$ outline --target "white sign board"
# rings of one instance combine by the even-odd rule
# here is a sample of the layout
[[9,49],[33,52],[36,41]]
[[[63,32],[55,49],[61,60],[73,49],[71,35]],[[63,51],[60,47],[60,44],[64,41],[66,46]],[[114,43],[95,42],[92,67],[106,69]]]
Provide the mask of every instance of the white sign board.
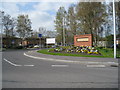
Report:
[[49,44],[55,44],[55,38],[46,38],[46,43]]

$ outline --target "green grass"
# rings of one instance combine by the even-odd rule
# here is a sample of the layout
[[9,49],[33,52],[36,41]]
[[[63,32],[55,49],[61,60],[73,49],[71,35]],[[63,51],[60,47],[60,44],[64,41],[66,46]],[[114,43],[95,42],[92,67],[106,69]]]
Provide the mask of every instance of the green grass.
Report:
[[120,49],[117,49],[117,53],[116,51],[117,54],[117,57],[120,58]]
[[[96,49],[100,51],[99,52],[103,55],[89,55],[85,54],[87,55],[83,54],[78,53],[80,54],[65,53],[56,52],[58,53],[50,52],[47,51],[49,50],[54,50],[52,49],[43,49],[38,51],[39,53],[53,55],[65,56],[69,56],[82,57],[95,57],[108,58],[113,58],[114,56],[113,52],[114,53],[113,49],[109,48],[98,48]],[[117,57],[120,57],[120,50],[117,50]]]
[[[114,56],[114,49],[112,48],[101,48],[103,49],[98,48],[98,49],[102,55],[105,55],[103,56],[113,58]],[[116,54],[117,52],[117,58],[120,58],[120,49],[117,48]]]
[[113,49],[109,48],[105,48],[99,49],[98,47],[99,52],[105,57],[113,58],[114,57],[114,53],[113,55],[114,52]]

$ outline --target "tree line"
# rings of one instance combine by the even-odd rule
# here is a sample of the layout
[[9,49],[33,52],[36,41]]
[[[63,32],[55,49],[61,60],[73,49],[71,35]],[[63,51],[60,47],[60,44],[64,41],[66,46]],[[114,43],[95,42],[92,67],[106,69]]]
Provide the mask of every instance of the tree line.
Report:
[[[58,11],[56,12],[56,16],[54,21],[55,25],[55,30],[51,31],[49,31],[44,27],[40,27],[36,30],[33,30],[31,24],[32,26],[32,23],[28,15],[18,15],[18,17],[16,18],[14,18],[7,14],[3,11],[0,11],[0,15],[2,18],[3,32],[2,30],[3,37],[16,37],[20,38],[24,40],[26,38],[38,38],[38,34],[42,34],[43,37],[56,37],[57,43],[61,44],[65,44],[65,43],[70,45],[74,43],[74,35],[88,34],[92,34],[93,38],[94,45],[97,45],[97,41],[104,40],[112,43],[113,37],[113,28],[112,7],[112,3],[94,2],[80,2],[76,4],[71,4],[67,10],[63,7],[59,7]],[[116,20],[116,26],[117,37],[120,37],[120,2],[115,2]]]
[[[62,44],[66,43],[67,44],[73,44],[74,42],[74,35],[88,34],[92,34],[93,38],[94,45],[97,46],[97,41],[101,40],[105,40],[109,39],[107,37],[111,35],[112,35],[112,30],[113,30],[112,26],[113,22],[112,15],[112,3],[94,2],[80,2],[76,4],[71,4],[71,6],[66,11],[64,7],[60,7],[57,12],[56,14],[56,18],[54,22],[55,22],[55,28],[57,32],[57,42],[61,43]],[[117,36],[120,36],[120,2],[116,2],[115,4],[116,12],[116,23],[117,29],[116,27]]]
[[14,18],[10,16],[11,15],[5,13],[4,11],[0,11],[2,22],[3,31],[2,32],[3,37],[8,37],[6,38],[12,37],[10,38],[14,37],[21,38],[23,40],[27,38],[39,38],[38,35],[38,34],[42,34],[42,37],[54,37],[56,36],[56,32],[54,31],[50,31],[48,30],[44,27],[39,27],[38,30],[33,30],[32,27],[32,23],[28,15],[18,15],[17,18]]

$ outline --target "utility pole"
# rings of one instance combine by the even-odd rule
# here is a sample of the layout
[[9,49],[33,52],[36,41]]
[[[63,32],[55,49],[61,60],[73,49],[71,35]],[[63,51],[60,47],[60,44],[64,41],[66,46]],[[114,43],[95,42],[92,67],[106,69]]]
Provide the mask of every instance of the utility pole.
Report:
[[65,27],[65,21],[63,16],[63,44],[65,47],[65,30],[64,25]]
[[114,57],[116,60],[116,31],[115,18],[115,1],[113,0],[113,22],[114,34]]

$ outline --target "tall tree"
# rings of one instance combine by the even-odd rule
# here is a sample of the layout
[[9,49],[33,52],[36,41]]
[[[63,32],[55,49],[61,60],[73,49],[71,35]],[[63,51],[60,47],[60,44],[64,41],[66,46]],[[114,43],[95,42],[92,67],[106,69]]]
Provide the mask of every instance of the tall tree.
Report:
[[14,34],[15,30],[14,31],[16,24],[15,19],[13,18],[9,15],[4,13],[3,18],[2,19],[4,32],[6,37],[10,37],[16,35]]
[[47,31],[46,33],[46,37],[51,37],[52,38],[56,37],[57,34],[56,31]]
[[17,19],[17,27],[16,28],[20,38],[24,39],[28,37],[30,37],[32,31],[31,26],[31,21],[28,17],[28,15],[19,15]]
[[101,25],[105,22],[106,12],[105,5],[100,2],[79,2],[76,8],[77,13],[78,25],[81,30],[81,34],[92,34],[93,36],[93,40],[96,46],[97,43],[98,37],[98,32],[100,29]]
[[120,1],[115,3],[116,9],[116,22],[118,27],[117,28],[117,34],[119,38],[120,36]]
[[[113,32],[113,2],[111,2],[107,4],[107,12],[108,16],[107,17],[107,21],[105,25],[107,27],[105,31],[105,37],[107,38],[105,38],[108,44],[108,46],[113,44],[113,35],[112,36]],[[120,36],[120,2],[115,2],[115,13],[116,17],[115,15],[116,21],[116,28],[115,31],[116,29],[117,38],[119,38]],[[112,37],[112,38],[109,38],[109,36]]]
[[[66,37],[67,40],[66,41],[69,41],[73,43],[74,41],[74,35],[78,34],[77,33],[77,23],[76,19],[75,6],[73,5],[69,7],[67,15],[67,32],[70,32],[65,34],[67,34],[67,39]],[[70,42],[68,42],[68,43],[69,43]]]
[[65,36],[66,32],[65,34],[66,26],[65,27],[66,23],[66,12],[64,7],[60,7],[58,10],[57,14],[56,15],[55,24],[55,28],[57,32],[58,36],[57,34],[57,42],[59,43],[63,42],[61,43],[64,43],[64,39],[66,35]]

